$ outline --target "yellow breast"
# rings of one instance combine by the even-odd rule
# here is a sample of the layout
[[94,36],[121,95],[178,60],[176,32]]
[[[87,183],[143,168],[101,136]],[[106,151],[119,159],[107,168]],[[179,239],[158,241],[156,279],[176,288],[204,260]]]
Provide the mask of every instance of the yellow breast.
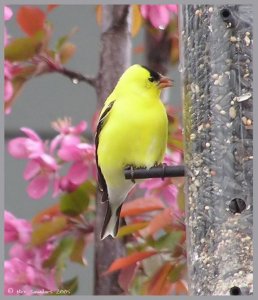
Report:
[[139,101],[133,100],[128,97],[128,99],[119,100],[115,102],[107,119],[100,133],[99,139],[98,154],[99,165],[105,178],[116,176],[118,173],[122,173],[125,166],[130,165],[137,167],[150,167],[162,161],[165,151],[167,142],[168,126],[167,116],[163,103],[157,98],[152,100],[146,99]]

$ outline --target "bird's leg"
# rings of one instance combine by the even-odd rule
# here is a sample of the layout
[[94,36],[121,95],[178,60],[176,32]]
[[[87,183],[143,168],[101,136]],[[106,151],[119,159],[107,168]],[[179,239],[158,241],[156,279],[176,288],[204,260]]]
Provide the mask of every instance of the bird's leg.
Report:
[[164,182],[165,176],[165,171],[167,164],[165,163],[160,163],[162,164],[157,164],[154,166],[158,167],[158,166],[162,167],[162,174],[161,178]]
[[167,165],[166,163],[155,163],[154,167],[162,167],[162,171],[161,180],[163,180],[164,182],[165,177],[165,173]]

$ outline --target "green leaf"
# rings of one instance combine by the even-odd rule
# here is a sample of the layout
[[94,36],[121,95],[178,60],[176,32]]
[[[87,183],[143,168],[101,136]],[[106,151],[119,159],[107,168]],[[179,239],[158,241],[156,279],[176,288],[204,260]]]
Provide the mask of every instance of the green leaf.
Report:
[[61,48],[71,37],[77,33],[79,29],[77,28],[79,27],[73,27],[68,34],[65,35],[60,37],[57,41],[56,45],[55,46],[55,51],[58,52]]
[[153,246],[159,250],[170,250],[172,253],[174,249],[178,244],[179,242],[182,237],[182,232],[178,231],[173,231],[175,232],[171,232],[164,235],[154,242]]
[[14,40],[5,47],[4,51],[5,59],[11,61],[24,61],[29,59],[39,52],[45,36],[44,32],[40,31],[33,36],[32,37],[18,38]]
[[75,294],[78,288],[78,277],[75,277],[67,281],[62,284],[62,290],[65,290],[70,292],[70,296],[71,295]]
[[84,257],[85,243],[85,241],[83,237],[78,237],[74,243],[72,251],[70,255],[71,262],[72,261],[78,263],[85,266],[87,263],[86,259]]
[[146,280],[148,280],[148,277],[144,274],[140,272],[139,271],[139,275],[138,273],[136,277],[135,275],[132,285],[132,286],[129,291],[131,295],[146,295]]
[[176,266],[173,266],[173,267],[168,276],[169,276],[169,281],[172,283],[177,281],[182,278],[182,274],[181,274],[184,269],[186,269],[186,264],[180,264]]
[[58,291],[51,291],[46,295],[50,296],[52,295],[55,296],[62,296],[60,295],[69,296],[75,294],[78,289],[78,277],[73,277],[73,278],[67,281],[63,282],[61,286],[59,287]]
[[60,270],[62,270],[65,266],[65,260],[69,257],[72,252],[74,246],[75,240],[71,237],[66,237],[62,239],[59,244],[55,249],[51,255],[48,259],[44,261],[43,266],[45,268],[51,268],[56,267]]
[[117,236],[120,238],[133,233],[142,229],[146,227],[149,223],[150,222],[137,222],[139,223],[135,223],[123,226],[119,229]]
[[31,241],[33,246],[39,246],[43,244],[51,237],[60,233],[65,229],[67,225],[67,221],[66,217],[62,216],[61,216],[53,218],[51,221],[47,221],[36,226],[35,227],[32,233],[32,236]]
[[61,37],[60,37],[57,42],[55,48],[58,53],[60,49],[69,38],[68,35],[66,35]]
[[60,206],[61,212],[67,215],[72,216],[76,216],[80,214],[86,210],[88,206],[89,202],[89,196],[92,192],[93,186],[91,182],[87,180],[87,182],[80,186],[79,186],[77,190],[71,193],[65,194],[61,197],[60,202]]

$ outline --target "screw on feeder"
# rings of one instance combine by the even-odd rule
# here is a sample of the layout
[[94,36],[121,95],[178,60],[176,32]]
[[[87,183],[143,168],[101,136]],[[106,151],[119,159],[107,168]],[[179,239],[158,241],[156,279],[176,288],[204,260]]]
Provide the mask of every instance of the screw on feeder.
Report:
[[233,286],[230,290],[230,295],[242,295],[241,290],[239,287],[235,286]]
[[242,213],[246,208],[246,204],[244,200],[239,198],[236,198],[231,200],[229,205],[229,209],[233,214],[238,213]]

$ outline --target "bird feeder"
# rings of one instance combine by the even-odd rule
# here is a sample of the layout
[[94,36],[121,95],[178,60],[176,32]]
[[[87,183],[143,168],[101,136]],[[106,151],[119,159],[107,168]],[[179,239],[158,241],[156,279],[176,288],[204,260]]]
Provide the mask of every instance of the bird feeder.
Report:
[[181,9],[180,21],[181,47],[181,58],[180,69],[183,81],[184,119],[186,181],[186,202],[187,246],[189,278],[189,289],[191,295],[250,295],[253,291],[253,130],[253,96],[252,85],[253,69],[252,65],[253,25],[253,9],[251,5],[218,6],[204,5],[183,5]]

